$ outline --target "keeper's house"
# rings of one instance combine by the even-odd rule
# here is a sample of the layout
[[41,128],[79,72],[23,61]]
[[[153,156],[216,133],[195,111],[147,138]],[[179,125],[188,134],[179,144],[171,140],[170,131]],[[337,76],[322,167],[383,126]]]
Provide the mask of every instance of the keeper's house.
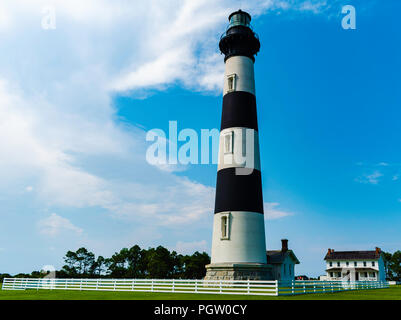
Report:
[[326,271],[327,275],[325,279],[329,281],[334,280],[361,281],[385,281],[385,269],[383,255],[380,248],[370,251],[336,251],[333,249],[329,249],[324,259],[326,263]]
[[294,280],[295,276],[294,277],[295,271],[295,265],[300,263],[293,251],[288,249],[288,239],[281,239],[282,245],[281,250],[270,250],[266,251],[267,259],[267,264],[271,267],[272,275],[274,280],[280,280],[285,281]]

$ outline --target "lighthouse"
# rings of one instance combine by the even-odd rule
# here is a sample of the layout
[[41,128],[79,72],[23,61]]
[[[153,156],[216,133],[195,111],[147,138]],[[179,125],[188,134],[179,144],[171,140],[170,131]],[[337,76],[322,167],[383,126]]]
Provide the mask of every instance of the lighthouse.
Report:
[[246,12],[239,10],[229,15],[229,24],[219,43],[220,51],[224,54],[225,70],[223,92],[223,101],[220,136],[215,205],[212,242],[211,263],[206,266],[207,271],[205,280],[221,280],[225,279],[240,280],[251,279],[255,280],[270,279],[272,274],[266,262],[266,248],[262,188],[255,89],[254,70],[255,56],[261,47],[258,37],[250,26],[251,16]]

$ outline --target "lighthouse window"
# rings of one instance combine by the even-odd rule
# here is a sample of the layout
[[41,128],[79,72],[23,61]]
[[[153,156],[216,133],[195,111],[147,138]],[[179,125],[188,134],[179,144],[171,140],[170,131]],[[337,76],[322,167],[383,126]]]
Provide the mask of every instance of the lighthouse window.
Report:
[[236,83],[236,74],[232,74],[227,76],[228,86],[228,92],[235,91]]
[[234,136],[232,131],[225,134],[224,135],[224,153],[226,154],[233,153],[233,138]]
[[221,239],[229,239],[229,216],[228,214],[221,216]]

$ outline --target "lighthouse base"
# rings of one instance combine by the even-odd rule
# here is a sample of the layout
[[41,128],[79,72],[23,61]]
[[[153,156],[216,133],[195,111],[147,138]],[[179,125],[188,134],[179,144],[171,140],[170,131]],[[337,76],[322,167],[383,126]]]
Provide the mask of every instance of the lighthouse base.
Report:
[[273,280],[272,267],[266,264],[256,263],[218,263],[216,264],[210,264],[206,265],[206,273],[205,280]]

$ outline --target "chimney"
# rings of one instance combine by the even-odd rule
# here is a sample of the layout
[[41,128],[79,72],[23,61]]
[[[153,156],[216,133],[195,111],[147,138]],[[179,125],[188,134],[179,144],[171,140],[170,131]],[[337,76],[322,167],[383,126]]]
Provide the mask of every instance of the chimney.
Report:
[[283,239],[281,240],[282,244],[282,250],[280,251],[284,252],[288,251],[288,241],[287,239]]
[[330,255],[331,253],[331,249],[329,247],[328,250],[327,255]]
[[381,248],[377,247],[376,246],[375,250],[377,254],[380,254],[381,252]]

